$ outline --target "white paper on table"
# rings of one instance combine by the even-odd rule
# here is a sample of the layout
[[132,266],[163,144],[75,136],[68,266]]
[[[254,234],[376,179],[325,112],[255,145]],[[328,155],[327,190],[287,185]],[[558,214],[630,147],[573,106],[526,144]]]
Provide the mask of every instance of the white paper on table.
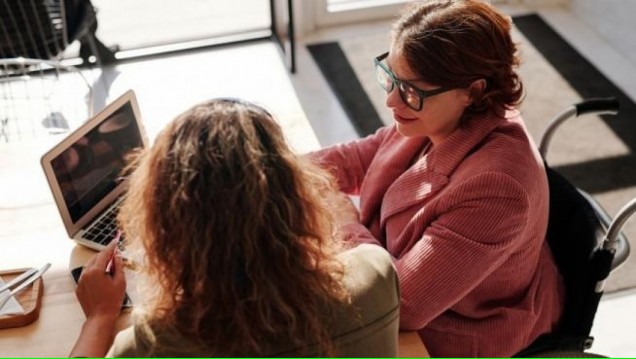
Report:
[[[23,308],[15,298],[16,297],[11,297],[7,303],[0,309],[0,316],[9,315],[20,314],[24,314],[25,312]],[[10,295],[10,290],[6,290],[0,293],[0,299],[4,299],[6,296]],[[0,287],[5,283],[0,276]]]

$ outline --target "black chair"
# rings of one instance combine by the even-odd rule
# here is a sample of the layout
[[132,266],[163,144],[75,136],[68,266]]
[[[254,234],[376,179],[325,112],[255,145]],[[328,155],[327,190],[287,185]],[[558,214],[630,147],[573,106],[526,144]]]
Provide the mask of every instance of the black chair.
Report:
[[66,11],[67,32],[69,40],[76,39],[80,41],[80,56],[84,63],[89,63],[91,54],[95,56],[95,62],[100,66],[112,64],[116,62],[115,54],[113,49],[119,49],[116,45],[112,50],[106,46],[96,37],[97,23],[96,11],[89,0],[66,0],[64,7]]
[[115,59],[114,54],[96,38],[97,20],[96,11],[89,0],[0,0],[0,17],[2,21],[0,28],[0,58],[4,59],[21,58],[60,61],[67,47],[76,40],[81,42],[80,55],[86,63],[90,55],[95,55],[98,65],[114,63]]
[[[0,96],[4,100],[0,104],[0,139],[6,142],[35,136],[39,132],[52,133],[67,131],[71,122],[86,120],[92,113],[92,86],[78,69],[62,62],[62,57],[70,42],[80,38],[91,44],[91,29],[96,22],[95,11],[88,1],[70,0],[69,4],[61,0],[0,0],[0,71]],[[77,106],[82,102],[86,102],[86,107]],[[66,101],[75,92],[74,98]],[[72,105],[63,105],[64,100]]]
[[[605,281],[612,270],[616,268],[626,260],[629,254],[629,244],[621,230],[626,221],[636,210],[636,198],[626,204],[612,220],[592,196],[577,188],[561,175],[546,165],[550,192],[550,208],[547,239],[558,267],[564,279],[566,294],[564,311],[558,329],[554,332],[540,337],[529,347],[516,355],[522,357],[598,357],[602,355],[584,352],[592,347],[593,339],[590,335],[591,330],[600,299],[603,294]],[[551,122],[540,141],[539,150],[545,160],[548,146],[554,132],[559,125],[569,118],[585,114],[618,114],[619,103],[615,98],[608,99],[591,99],[572,106],[558,116]]]

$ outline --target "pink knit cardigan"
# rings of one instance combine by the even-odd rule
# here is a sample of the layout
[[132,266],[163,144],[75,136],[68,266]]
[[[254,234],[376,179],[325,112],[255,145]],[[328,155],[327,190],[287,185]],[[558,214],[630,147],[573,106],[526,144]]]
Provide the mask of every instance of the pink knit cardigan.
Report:
[[354,142],[333,146],[311,154],[313,158],[336,175],[342,192],[360,196],[360,224],[348,224],[342,229],[350,240],[382,245],[393,257],[400,281],[401,291],[400,328],[406,330],[417,330],[432,356],[510,356],[526,347],[540,335],[554,329],[562,310],[564,291],[562,281],[545,240],[548,214],[548,187],[543,163],[517,111],[509,111],[504,118],[491,115],[471,119],[412,165],[413,158],[429,142],[427,138],[402,137],[393,126],[380,128],[375,134]]

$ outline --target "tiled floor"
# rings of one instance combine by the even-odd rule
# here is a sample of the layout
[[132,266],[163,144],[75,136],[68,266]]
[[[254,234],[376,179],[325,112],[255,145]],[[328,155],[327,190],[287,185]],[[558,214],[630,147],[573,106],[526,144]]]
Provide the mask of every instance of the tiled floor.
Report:
[[[331,144],[357,138],[355,131],[302,43],[330,39],[338,39],[377,28],[387,24],[370,23],[322,30],[303,39],[298,47],[298,74],[290,76],[286,73],[277,48],[269,42],[229,47],[124,64],[101,71],[97,69],[87,72],[94,83],[97,110],[128,88],[133,88],[137,93],[143,118],[151,138],[155,135],[168,120],[195,103],[216,96],[234,96],[246,98],[263,104],[277,116],[288,130],[289,140],[294,147],[303,150]],[[12,145],[0,142],[0,223],[0,228],[9,223],[15,231],[29,223],[10,223],[12,206],[50,205],[49,194],[38,170],[37,153],[32,155],[29,163],[12,161],[8,157]],[[543,9],[541,14],[598,67],[636,99],[636,65],[627,62],[609,49],[597,51],[604,46],[602,39],[570,15],[558,9]],[[636,329],[636,291],[604,297],[600,307],[593,332],[597,339],[592,351],[611,356],[635,356],[636,344],[632,339]],[[15,188],[24,188],[29,195],[25,197],[16,195]],[[28,181],[24,181],[24,174],[35,175]],[[512,13],[520,9],[509,9]]]

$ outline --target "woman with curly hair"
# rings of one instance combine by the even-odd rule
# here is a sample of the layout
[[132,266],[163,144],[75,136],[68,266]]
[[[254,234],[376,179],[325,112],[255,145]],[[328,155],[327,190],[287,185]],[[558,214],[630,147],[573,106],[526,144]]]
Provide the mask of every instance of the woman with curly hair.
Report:
[[[511,20],[485,1],[473,0],[435,0],[414,2],[394,25],[390,50],[375,59],[377,77],[386,95],[386,105],[393,113],[394,123],[361,140],[333,146],[312,154],[312,159],[335,174],[342,192],[360,196],[359,222],[341,228],[351,242],[376,244],[388,250],[397,269],[401,288],[400,328],[417,331],[433,357],[464,357],[469,356],[506,357],[521,351],[540,336],[555,329],[561,315],[564,296],[563,283],[545,238],[548,218],[548,184],[543,162],[515,106],[521,102],[523,87],[515,68],[519,63],[516,47],[511,38]],[[343,212],[354,211],[353,207],[342,206]],[[342,213],[354,217],[356,213]]]
[[215,99],[195,106],[176,118],[161,132],[152,148],[140,154],[133,163],[128,193],[118,217],[128,242],[128,251],[143,259],[140,274],[142,301],[137,304],[134,325],[118,334],[113,343],[112,333],[125,288],[122,261],[116,257],[114,276],[104,275],[104,268],[115,245],[110,245],[87,264],[79,282],[77,294],[87,318],[72,355],[77,356],[146,356],[187,356],[191,357],[308,355],[391,356],[396,352],[399,302],[396,277],[389,255],[375,245],[343,251],[335,229],[344,221],[353,222],[354,218],[334,218],[329,198],[336,195],[330,175],[307,160],[293,154],[286,144],[280,128],[269,113],[254,104],[234,99]]

